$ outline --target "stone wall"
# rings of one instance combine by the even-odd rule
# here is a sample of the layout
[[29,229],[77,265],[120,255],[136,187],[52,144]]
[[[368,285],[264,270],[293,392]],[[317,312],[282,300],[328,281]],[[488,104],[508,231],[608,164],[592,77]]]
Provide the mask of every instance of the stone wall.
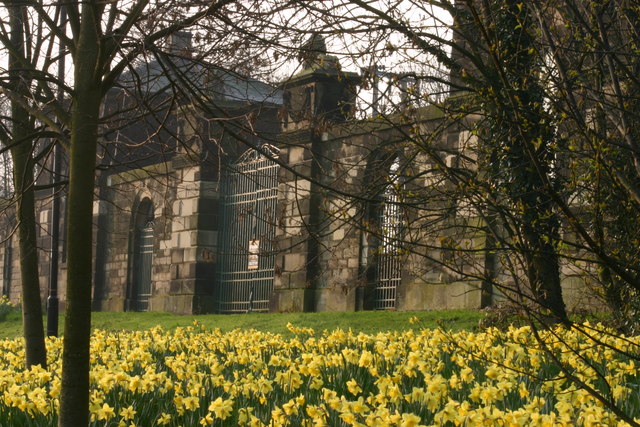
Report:
[[132,309],[131,302],[133,262],[132,250],[133,223],[137,208],[143,200],[150,199],[153,206],[154,242],[152,276],[152,290],[148,308],[153,311],[165,311],[187,314],[213,311],[213,296],[217,243],[217,223],[218,197],[217,182],[211,180],[203,166],[196,164],[185,157],[177,157],[170,163],[165,163],[139,170],[125,172],[110,177],[104,203],[105,228],[98,232],[98,242],[104,242],[105,252],[96,268],[97,272],[104,271],[104,282],[95,286],[102,291],[93,297],[101,301],[100,308],[104,310],[116,311]]
[[[2,280],[2,292],[15,304],[20,303],[22,287],[20,271],[20,258],[18,236],[15,227],[15,205],[8,205],[3,209],[0,219],[4,233],[0,235],[0,280]],[[51,200],[45,192],[37,192],[36,197],[36,232],[37,238],[40,281],[40,290],[43,309],[46,308],[49,286],[51,241],[50,232]],[[65,292],[64,285],[66,278],[66,245],[62,238],[59,242],[59,252],[61,256],[59,261],[58,284],[58,294],[64,296]],[[61,307],[64,308],[64,302],[62,297]],[[61,208],[64,209],[64,202]]]
[[[165,163],[141,169],[133,170],[110,176],[106,180],[101,192],[102,201],[95,202],[101,207],[95,213],[98,226],[96,241],[101,251],[95,265],[96,277],[94,299],[98,308],[107,311],[123,311],[131,308],[131,289],[133,262],[133,248],[134,218],[141,203],[147,198],[153,207],[154,235],[154,247],[152,277],[152,294],[156,294],[164,288],[168,287],[169,277],[170,255],[167,243],[171,238],[170,222],[173,215],[170,202],[175,199],[175,172]],[[159,309],[152,298],[150,305],[150,309]]]
[[[488,277],[510,287],[519,271],[506,268],[508,252],[494,253],[481,208],[455,192],[455,185],[443,177],[443,167],[472,171],[477,157],[477,139],[462,125],[457,129],[440,130],[441,110],[430,106],[388,119],[349,120],[355,76],[341,72],[334,58],[322,54],[320,60],[287,83],[281,133],[272,141],[280,148],[276,224],[274,280],[270,310],[276,312],[307,311],[349,311],[371,309],[383,245],[381,217],[385,187],[397,186],[402,195],[402,245],[396,253],[401,265],[394,310],[478,309],[505,297],[482,279]],[[186,129],[185,139],[194,144],[173,154],[170,160],[116,173],[102,173],[98,178],[99,196],[94,204],[95,244],[94,309],[116,311],[133,310],[134,232],[142,221],[153,220],[152,286],[149,310],[187,314],[217,311],[216,283],[219,263],[220,163],[232,161],[260,141],[253,134],[230,138],[221,126],[208,124],[207,135],[218,144],[219,152],[197,139],[197,129]],[[20,294],[19,259],[15,235],[0,246],[0,267],[4,293],[17,302]],[[563,266],[565,297],[569,308],[598,306],[586,289],[585,269],[578,270],[567,264]],[[41,281],[43,303],[48,282],[49,200],[44,194],[38,205]],[[65,256],[61,240],[60,297],[64,301]],[[259,125],[272,137],[275,109]],[[427,147],[405,143],[412,132],[421,134]],[[394,182],[395,164],[407,168],[397,174],[403,181]]]
[[[402,148],[402,137],[393,126],[382,123],[335,124],[314,139],[311,131],[304,133],[298,129],[282,135],[281,160],[289,164],[294,171],[283,170],[280,175],[278,245],[281,251],[277,257],[275,290],[272,311],[350,311],[371,308],[371,295],[380,243],[374,215],[376,200],[384,186],[391,160],[395,156],[411,155]],[[422,234],[416,247],[407,247],[402,259],[402,283],[398,286],[396,310],[421,310],[482,307],[482,282],[462,281],[462,275],[454,273],[441,262],[443,255],[442,241],[448,238],[465,238],[475,246],[483,245],[484,234],[469,237],[469,225],[451,221],[435,234]],[[442,150],[450,151],[449,139],[446,134],[442,139]],[[467,267],[466,273],[476,265],[484,265],[484,259],[477,259]],[[419,219],[413,218],[412,229],[420,229]],[[311,177],[311,182],[294,173]],[[433,206],[434,211],[442,210],[442,206]],[[434,205],[445,202],[434,199]],[[430,167],[427,161],[422,167]]]

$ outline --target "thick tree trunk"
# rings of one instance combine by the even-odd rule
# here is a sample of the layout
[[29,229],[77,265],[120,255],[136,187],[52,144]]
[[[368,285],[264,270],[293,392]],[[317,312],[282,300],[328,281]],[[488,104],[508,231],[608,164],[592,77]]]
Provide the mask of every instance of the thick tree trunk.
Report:
[[[543,232],[532,231],[530,225],[526,223],[525,228],[530,230],[523,232],[528,245],[526,249],[527,275],[536,302],[542,307],[550,312],[554,321],[568,322],[568,317],[562,293],[558,255],[554,244],[544,240],[547,236],[555,234],[558,228],[557,224],[549,224]],[[544,215],[549,216],[549,212],[539,213],[537,220],[543,222]],[[529,207],[530,210],[536,207]]]
[[59,419],[59,427],[76,427],[89,424],[89,366],[92,274],[92,210],[99,109],[101,102],[98,29],[100,24],[96,19],[99,8],[93,0],[82,4],[82,16],[80,32],[74,59],[75,71],[75,87],[72,114],[67,234],[68,248],[67,265],[68,269],[62,376]]
[[[36,230],[35,223],[33,181],[33,163],[30,141],[25,140],[12,151],[14,162],[14,180],[18,201],[18,226],[22,293],[22,306],[23,328],[26,351],[26,366],[39,365],[46,368],[46,349],[45,344],[39,278]],[[18,126],[14,125],[14,139],[16,135],[15,130]]]
[[490,48],[495,69],[487,104],[492,106],[489,122],[489,127],[495,142],[494,157],[500,159],[496,176],[498,181],[506,187],[506,193],[516,207],[513,217],[519,222],[521,250],[524,256],[526,273],[532,297],[542,309],[540,314],[544,317],[550,316],[552,321],[569,322],[562,293],[557,245],[560,225],[548,192],[553,190],[553,150],[554,133],[545,111],[545,94],[539,78],[540,64],[531,29],[533,13],[525,3],[513,0],[497,0],[494,5],[496,12],[494,16],[497,43]]
[[[23,329],[25,341],[27,367],[34,365],[46,366],[46,354],[39,280],[34,191],[34,168],[32,134],[29,113],[14,100],[11,104],[12,130],[12,138],[15,145],[11,150],[14,168],[14,185],[16,194],[22,292]],[[11,42],[21,56],[24,49],[24,30],[22,16],[22,7],[17,3],[13,3],[10,8],[11,34]],[[12,89],[17,96],[26,93],[26,83],[19,72],[23,68],[17,58],[11,55],[9,61],[9,69]]]

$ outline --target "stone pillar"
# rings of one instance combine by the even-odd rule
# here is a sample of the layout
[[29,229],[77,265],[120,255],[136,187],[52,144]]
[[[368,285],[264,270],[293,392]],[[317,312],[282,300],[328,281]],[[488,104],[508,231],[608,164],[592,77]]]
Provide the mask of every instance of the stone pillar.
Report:
[[312,176],[313,163],[310,131],[301,131],[286,134],[287,145],[283,145],[280,152],[280,159],[292,169],[281,168],[279,174],[278,200],[277,205],[278,225],[276,229],[276,237],[278,252],[275,261],[274,293],[271,299],[271,311],[289,312],[294,311],[313,311],[314,268],[316,248],[311,239],[313,231],[310,227],[312,222],[311,207],[311,194],[312,184],[310,180],[303,178]]
[[370,152],[364,138],[354,135],[340,135],[341,128],[335,127],[332,132],[322,133],[320,140],[322,155],[318,161],[321,172],[319,179],[322,186],[317,204],[321,217],[318,222],[317,243],[318,248],[315,299],[314,303],[316,311],[355,311],[358,307],[358,287],[362,286],[361,268],[362,211],[364,204],[356,201],[352,195],[364,195],[363,190],[367,184],[364,179],[367,156]]
[[332,163],[332,159],[326,159],[326,145],[329,128],[350,119],[355,97],[356,74],[342,72],[336,58],[325,54],[324,41],[317,35],[303,47],[302,63],[305,68],[284,85],[284,105],[281,124],[283,132],[279,137],[280,159],[291,168],[281,168],[279,178],[278,201],[278,226],[276,234],[278,253],[276,257],[274,291],[271,307],[271,311],[308,311],[354,308],[324,302],[328,285],[325,273],[330,265],[327,261],[324,243],[327,220],[324,202],[328,195],[323,187],[326,163]]
[[191,314],[205,313],[214,311],[214,288],[216,272],[217,228],[218,205],[219,201],[218,184],[213,174],[208,174],[206,167],[190,160],[188,156],[178,156],[172,161],[179,181],[175,203],[173,207],[174,215],[171,227],[171,242],[170,246],[171,262],[171,277],[165,310],[176,313]]

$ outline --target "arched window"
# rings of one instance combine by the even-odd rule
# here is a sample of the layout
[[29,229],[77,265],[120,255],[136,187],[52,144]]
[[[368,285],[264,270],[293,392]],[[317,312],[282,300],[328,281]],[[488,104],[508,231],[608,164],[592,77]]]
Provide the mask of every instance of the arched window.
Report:
[[152,273],[154,242],[154,211],[152,202],[149,198],[145,198],[140,203],[134,213],[131,234],[130,238],[132,243],[129,278],[128,303],[128,309],[134,311],[147,311],[149,308],[149,301],[152,291]]

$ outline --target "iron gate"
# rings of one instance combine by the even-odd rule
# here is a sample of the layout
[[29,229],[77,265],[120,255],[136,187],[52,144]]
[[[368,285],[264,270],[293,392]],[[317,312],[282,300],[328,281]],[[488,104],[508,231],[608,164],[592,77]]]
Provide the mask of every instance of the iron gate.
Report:
[[[400,195],[398,190],[400,181],[397,177],[386,187],[382,197],[382,205],[380,211],[380,235],[381,246],[379,250],[376,268],[376,279],[373,302],[376,310],[394,309],[396,305],[396,290],[401,281],[401,274],[402,266],[400,254],[402,235],[402,210],[400,204]],[[397,161],[392,165],[391,173],[395,174],[399,165]]]
[[[278,172],[279,166],[273,161],[252,148],[243,154],[238,162],[228,167],[223,177],[222,192],[223,196],[220,253],[221,259],[218,286],[218,311],[222,313],[232,313],[268,310],[271,293],[273,289],[274,269],[274,260],[273,241],[275,237],[275,217],[277,200]],[[263,144],[262,149],[272,155],[277,155],[278,148]]]
[[149,299],[151,295],[152,269],[154,238],[154,233],[153,222],[148,222],[142,229],[138,230],[134,258],[134,271],[133,306],[135,311],[147,311],[149,307]]

